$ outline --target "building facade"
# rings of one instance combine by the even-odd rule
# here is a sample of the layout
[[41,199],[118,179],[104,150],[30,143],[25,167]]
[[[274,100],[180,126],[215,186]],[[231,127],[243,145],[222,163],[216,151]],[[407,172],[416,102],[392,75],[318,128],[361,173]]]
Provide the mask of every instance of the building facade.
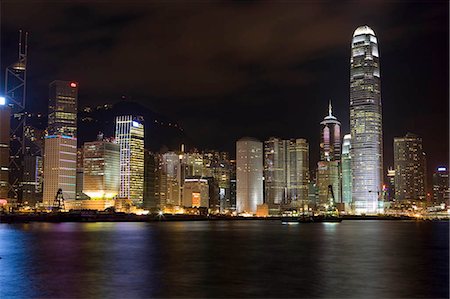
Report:
[[6,102],[5,97],[0,97],[0,199],[7,199],[9,190],[9,170],[10,148],[10,109]]
[[144,126],[142,117],[128,115],[123,116],[116,116],[116,122],[115,139],[120,147],[120,186],[119,197],[125,199],[131,199],[135,204],[139,205],[143,204],[144,181]]
[[352,182],[351,159],[350,153],[351,145],[351,134],[345,134],[343,140],[342,149],[341,162],[342,184],[342,202],[345,204],[346,208],[350,208],[352,203]]
[[447,206],[450,205],[449,199],[450,200],[449,177],[449,172],[447,168],[448,167],[439,166],[433,174],[433,203],[436,204],[440,204],[445,203]]
[[395,181],[395,197],[397,201],[407,200],[411,201],[418,200],[424,200],[426,197],[426,164],[424,150],[423,152],[422,138],[412,133],[408,133],[403,137],[394,138],[394,159]]
[[332,106],[330,100],[328,111],[328,115],[324,117],[323,121],[321,123],[321,132],[320,153],[320,157],[321,161],[329,161],[340,160],[341,152],[341,129],[340,131],[341,124],[336,117],[332,115]]
[[195,207],[199,208],[200,207],[209,208],[209,188],[207,179],[197,178],[185,178],[183,189],[182,204],[185,207]]
[[78,92],[78,83],[67,81],[55,80],[49,84],[49,98],[48,121],[48,131],[49,135],[63,135],[77,138],[77,114]]
[[264,165],[265,201],[268,205],[270,210],[282,207],[289,207],[293,202],[308,201],[309,165],[309,145],[305,139],[294,139],[284,140],[273,137],[264,142]]
[[352,198],[355,212],[373,214],[381,211],[379,207],[379,201],[382,187],[383,167],[382,109],[381,98],[380,63],[377,38],[373,30],[368,26],[360,26],[354,31],[351,46],[350,71],[350,125],[352,145],[351,150],[352,180]]
[[236,180],[237,188],[236,211],[239,213],[244,213],[255,214],[257,210],[257,205],[263,204],[263,143],[253,138],[246,137],[237,141],[236,146]]
[[85,143],[83,149],[83,192],[93,200],[100,200],[113,199],[118,195],[120,187],[120,147],[118,144],[105,140],[98,140],[100,141],[88,142]]
[[59,189],[61,189],[65,200],[74,200],[76,197],[76,161],[77,139],[72,137],[60,135],[50,135],[45,137],[44,173],[43,203],[45,207],[51,207]]

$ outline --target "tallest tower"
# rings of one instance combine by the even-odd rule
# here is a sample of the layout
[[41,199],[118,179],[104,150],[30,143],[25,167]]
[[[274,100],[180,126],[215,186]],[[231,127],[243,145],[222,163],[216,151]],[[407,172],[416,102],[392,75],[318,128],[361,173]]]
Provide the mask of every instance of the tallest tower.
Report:
[[378,48],[378,42],[374,32],[371,28],[365,25],[357,28],[353,34],[350,67],[350,124],[352,145],[351,150],[352,186],[352,201],[356,213],[376,213],[378,209],[378,199],[381,193],[383,160],[382,139],[382,118],[379,53]]

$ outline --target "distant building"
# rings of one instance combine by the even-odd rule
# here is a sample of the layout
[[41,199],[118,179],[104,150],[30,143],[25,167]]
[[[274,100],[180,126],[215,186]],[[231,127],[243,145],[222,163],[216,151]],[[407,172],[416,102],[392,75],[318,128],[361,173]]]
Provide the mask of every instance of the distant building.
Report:
[[24,163],[23,186],[23,204],[33,207],[38,203],[42,201],[43,191],[43,160],[41,156],[24,155]]
[[346,207],[350,209],[352,202],[352,182],[351,159],[350,153],[351,145],[351,134],[346,134],[348,135],[344,135],[342,149],[341,162],[342,184],[342,202],[345,203]]
[[297,139],[283,140],[273,137],[264,142],[264,171],[265,193],[266,202],[271,209],[282,206],[288,206],[294,201],[308,201],[309,177],[309,145],[305,139]]
[[450,200],[449,177],[449,172],[447,168],[442,166],[437,168],[435,172],[433,174],[433,201],[435,204],[439,204],[444,203],[448,206],[450,204],[449,200]]
[[157,181],[158,177],[157,175],[158,167],[158,156],[147,150],[145,150],[145,154],[144,159],[145,163],[144,172],[144,188],[143,207],[148,210],[153,209],[159,207],[159,202],[156,189],[158,185]]
[[341,124],[336,117],[332,115],[332,106],[330,100],[328,111],[328,115],[324,117],[323,121],[321,123],[321,132],[320,153],[320,157],[321,161],[329,161],[340,160],[341,154],[341,135],[340,128]]
[[65,200],[76,199],[76,161],[77,139],[72,137],[59,135],[50,135],[45,138],[44,172],[44,177],[43,202],[45,207],[51,207],[57,193],[58,189],[62,189],[63,195]]
[[77,149],[77,156],[76,177],[76,198],[79,199],[87,199],[85,194],[83,194],[84,172],[84,168],[83,164],[84,160],[84,147],[82,146],[83,147]]
[[63,81],[57,80],[50,83],[49,90],[49,100],[48,123],[48,131],[49,135],[61,135],[73,137],[77,137],[77,114],[78,92],[78,82]]
[[115,139],[120,147],[120,185],[119,198],[130,199],[136,204],[140,206],[143,202],[144,184],[144,126],[142,118],[130,115],[116,116],[116,124]]
[[97,141],[84,143],[83,168],[83,192],[93,200],[102,200],[113,199],[118,195],[120,187],[120,147],[118,144],[105,140],[101,140]]
[[168,152],[162,155],[162,174],[165,179],[165,195],[162,200],[166,205],[170,205],[179,206],[182,204],[181,197],[182,199],[182,187],[183,183],[182,181],[183,177],[182,170],[182,162],[183,156],[175,152]]
[[236,209],[237,188],[236,177],[236,160],[230,160],[230,209],[231,211],[235,211]]
[[388,201],[394,201],[395,199],[395,169],[389,168],[387,172],[387,177],[388,181],[387,190],[388,191],[387,196]]
[[183,193],[183,200],[182,205],[185,207],[202,207],[209,208],[209,193],[208,180],[200,178],[188,178],[184,180]]
[[319,204],[323,207],[330,206],[332,200],[334,204],[341,203],[340,189],[341,191],[340,180],[340,168],[339,161],[318,161],[317,179],[317,183]]
[[383,158],[382,117],[380,66],[380,61],[377,38],[374,32],[368,25],[358,27],[354,32],[351,45],[350,72],[350,117],[351,145],[352,185],[352,199],[355,212],[359,214],[374,214],[383,211],[379,208],[379,203],[383,180]]
[[422,138],[412,133],[408,133],[403,137],[394,138],[394,159],[395,181],[395,196],[396,200],[424,200],[426,197],[426,165],[422,142]]
[[237,193],[237,198],[236,209],[238,213],[243,213],[256,214],[257,206],[263,203],[263,144],[259,141],[253,138],[246,137],[237,141],[236,146],[236,171]]
[[9,183],[9,170],[10,148],[10,109],[6,102],[4,97],[0,97],[0,199],[8,199]]

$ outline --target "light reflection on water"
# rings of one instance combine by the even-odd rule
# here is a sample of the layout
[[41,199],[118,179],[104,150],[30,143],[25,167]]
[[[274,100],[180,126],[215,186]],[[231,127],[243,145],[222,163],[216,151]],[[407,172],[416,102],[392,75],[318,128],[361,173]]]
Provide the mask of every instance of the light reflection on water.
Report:
[[355,298],[416,297],[448,297],[448,253],[448,223],[423,223],[392,221],[344,221],[340,223],[328,223],[284,225],[276,221],[220,221],[216,222],[126,223],[44,223],[0,225],[0,298],[31,298],[35,297],[68,298],[222,297],[351,297]]

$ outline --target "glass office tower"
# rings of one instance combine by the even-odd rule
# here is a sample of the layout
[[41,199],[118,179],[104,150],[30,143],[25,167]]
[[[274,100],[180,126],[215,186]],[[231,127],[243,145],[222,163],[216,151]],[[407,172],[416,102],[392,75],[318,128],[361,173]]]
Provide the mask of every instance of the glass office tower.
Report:
[[352,145],[351,149],[352,181],[352,198],[354,211],[359,214],[364,213],[371,214],[381,212],[378,208],[378,202],[381,195],[383,167],[382,128],[382,114],[378,42],[374,32],[371,28],[365,25],[357,28],[354,32],[351,46],[350,89],[350,124]]
[[116,116],[116,141],[120,146],[120,185],[119,198],[130,199],[136,204],[142,204],[143,200],[144,182],[144,126],[142,117],[135,117],[131,115],[124,116]]

